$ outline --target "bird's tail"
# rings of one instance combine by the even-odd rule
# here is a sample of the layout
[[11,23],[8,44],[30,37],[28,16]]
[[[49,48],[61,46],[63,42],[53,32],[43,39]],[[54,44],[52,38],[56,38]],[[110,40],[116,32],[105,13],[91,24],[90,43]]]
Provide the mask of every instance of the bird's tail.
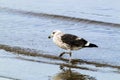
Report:
[[87,43],[88,44],[84,46],[87,47],[98,47],[96,44],[90,43],[89,44]]

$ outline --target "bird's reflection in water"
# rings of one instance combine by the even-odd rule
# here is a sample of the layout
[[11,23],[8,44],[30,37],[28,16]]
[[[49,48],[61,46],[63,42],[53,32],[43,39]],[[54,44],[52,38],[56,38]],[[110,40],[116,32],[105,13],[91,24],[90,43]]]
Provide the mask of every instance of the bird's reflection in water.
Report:
[[85,75],[72,70],[70,69],[72,68],[67,68],[69,69],[65,69],[60,72],[61,73],[56,74],[53,78],[53,80],[97,80],[95,78],[88,75]]

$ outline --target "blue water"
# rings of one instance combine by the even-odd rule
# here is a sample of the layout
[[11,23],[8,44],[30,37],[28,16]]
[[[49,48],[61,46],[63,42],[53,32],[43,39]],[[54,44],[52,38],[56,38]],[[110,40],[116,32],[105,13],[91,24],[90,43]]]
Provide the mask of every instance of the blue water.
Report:
[[53,0],[44,0],[46,1],[32,0],[26,1],[22,0],[18,1],[20,0],[9,1],[11,0],[1,0],[0,3],[0,7],[5,7],[15,9],[20,9],[20,10],[36,12],[43,13],[55,14],[69,16],[73,17],[82,18],[88,19],[101,21],[108,22],[116,23],[120,23],[119,20],[120,22],[120,15],[119,17],[120,11],[119,0],[114,1],[112,0],[104,0],[106,1],[100,0],[91,0],[93,1],[87,0],[83,1],[77,0],[76,1],[70,0],[63,0],[59,1]]
[[[92,61],[98,63],[108,64],[110,65],[119,67],[120,65],[120,58],[119,60],[120,54],[119,55],[120,47],[120,41],[119,43],[120,38],[119,33],[120,35],[119,16],[115,12],[114,15],[111,11],[118,10],[117,4],[115,8],[114,5],[106,7],[102,7],[98,6],[104,3],[99,0],[97,0],[101,3],[95,7],[95,3],[90,7],[86,5],[88,4],[93,2],[87,1],[88,2],[82,1],[81,5],[83,2],[87,7],[81,11],[82,6],[84,8],[83,4],[79,9],[78,6],[79,6],[77,2],[72,3],[72,1],[71,0],[69,4],[66,4],[70,6],[68,7],[64,7],[66,6],[62,4],[69,1],[66,0],[62,1],[56,1],[53,4],[54,0],[50,3],[45,3],[47,2],[43,1],[40,3],[37,2],[41,2],[36,0],[34,2],[31,0],[29,4],[25,5],[27,2],[23,1],[19,1],[15,0],[15,2],[10,1],[6,0],[1,0],[0,17],[0,44],[8,45],[13,46],[18,46],[24,48],[28,48],[38,50],[40,50],[44,52],[44,54],[49,54],[57,56],[62,52],[65,50],[61,49],[54,44],[48,37],[53,30],[55,29],[59,29],[66,33],[70,33],[82,37],[91,42],[96,44],[100,47],[99,48],[95,48],[89,49],[90,48],[83,49],[76,51],[73,52],[72,58],[76,59],[80,59],[88,61]],[[18,55],[15,55],[11,52],[7,52],[3,50],[0,50],[0,66],[1,64],[0,72],[0,76],[3,78],[7,79],[34,80],[40,80],[38,79],[46,80],[53,79],[51,78],[62,71],[60,69],[59,71],[59,66],[41,63],[39,63],[23,60],[17,59]],[[111,67],[98,67],[91,65],[88,64],[84,65],[78,65],[80,66],[84,66],[90,68],[97,69],[101,69],[97,71],[96,72],[87,70],[78,69],[74,69],[74,71],[87,75],[94,77],[98,80],[115,80],[113,79],[119,80],[120,78],[119,73],[119,69]],[[21,56],[23,57],[40,60],[51,62],[58,62],[55,60],[48,59],[33,57],[25,56]],[[87,17],[92,14],[94,13],[89,11],[91,11],[92,10],[99,14],[99,9],[103,12],[102,15],[112,15],[110,17],[106,16],[101,16],[103,17],[99,18],[100,16],[99,15],[95,15],[91,17]],[[68,10],[72,4],[74,4],[74,8]],[[24,4],[21,7],[19,3],[20,2]],[[80,20],[81,18],[85,18],[85,20],[81,21]],[[83,15],[79,15],[80,10],[82,13]],[[107,14],[107,12],[105,11],[110,11],[110,13],[111,14]],[[108,3],[109,2],[105,1],[104,5]],[[63,57],[68,58],[67,54]],[[65,8],[62,9],[61,6]],[[58,15],[63,15],[61,16],[56,16]],[[119,19],[116,19],[116,15],[117,17]],[[87,11],[88,8],[90,9]],[[44,3],[45,5],[42,4]],[[42,5],[37,5],[40,4]],[[77,18],[72,18],[75,17]],[[109,76],[112,75],[114,76]]]

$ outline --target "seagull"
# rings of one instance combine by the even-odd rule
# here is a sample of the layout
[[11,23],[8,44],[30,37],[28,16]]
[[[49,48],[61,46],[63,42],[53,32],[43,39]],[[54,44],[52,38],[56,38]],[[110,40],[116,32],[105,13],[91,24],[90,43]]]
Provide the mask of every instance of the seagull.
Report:
[[68,51],[69,52],[64,52],[59,55],[59,57],[61,57],[65,54],[69,54],[70,56],[70,60],[71,62],[71,58],[72,52],[71,51],[75,50],[79,50],[83,48],[88,48],[86,47],[90,48],[95,47],[99,47],[97,45],[89,42],[83,38],[81,38],[75,35],[71,34],[66,34],[59,30],[54,30],[48,38],[52,38],[54,43],[59,47]]

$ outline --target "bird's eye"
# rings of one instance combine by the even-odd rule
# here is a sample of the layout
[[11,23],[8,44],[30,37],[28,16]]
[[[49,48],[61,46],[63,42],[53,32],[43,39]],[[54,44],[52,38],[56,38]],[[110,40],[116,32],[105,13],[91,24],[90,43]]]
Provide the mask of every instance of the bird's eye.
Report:
[[52,33],[55,34],[55,32]]

